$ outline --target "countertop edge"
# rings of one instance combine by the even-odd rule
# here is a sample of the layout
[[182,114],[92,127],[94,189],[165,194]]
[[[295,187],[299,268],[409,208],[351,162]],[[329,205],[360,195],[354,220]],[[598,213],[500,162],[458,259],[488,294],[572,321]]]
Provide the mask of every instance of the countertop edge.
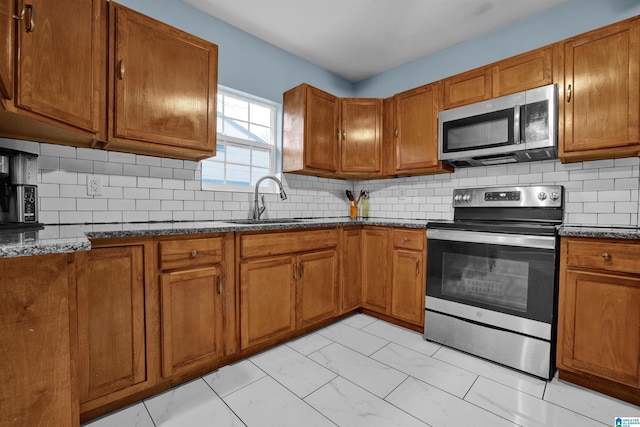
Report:
[[6,258],[86,251],[91,249],[91,239],[139,237],[172,236],[191,234],[252,231],[297,230],[322,227],[353,226],[369,225],[374,226],[388,226],[419,229],[427,227],[428,220],[389,219],[381,218],[355,219],[344,218],[321,218],[317,219],[302,219],[297,222],[286,223],[236,224],[229,221],[199,221],[148,223],[77,224],[61,225],[45,225],[41,231],[16,230],[0,232],[0,258]]

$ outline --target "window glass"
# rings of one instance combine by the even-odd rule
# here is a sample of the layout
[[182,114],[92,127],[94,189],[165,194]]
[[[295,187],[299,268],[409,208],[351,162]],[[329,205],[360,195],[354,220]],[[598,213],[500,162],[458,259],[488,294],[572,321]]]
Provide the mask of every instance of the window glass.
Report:
[[[202,188],[216,190],[250,191],[261,176],[276,174],[276,135],[277,127],[276,120],[278,107],[274,104],[243,94],[219,88],[217,100],[217,139],[216,156],[202,161]],[[273,188],[273,181],[265,180],[261,187]]]

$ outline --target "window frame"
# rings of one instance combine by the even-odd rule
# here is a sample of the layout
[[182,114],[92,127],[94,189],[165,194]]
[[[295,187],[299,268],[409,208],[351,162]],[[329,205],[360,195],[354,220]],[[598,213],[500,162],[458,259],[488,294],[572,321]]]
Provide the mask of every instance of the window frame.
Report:
[[[217,132],[216,145],[216,149],[221,144],[227,147],[230,145],[234,146],[247,147],[250,151],[254,147],[263,149],[266,148],[271,152],[269,170],[265,175],[275,175],[281,177],[281,158],[282,136],[280,123],[282,119],[282,105],[278,103],[230,88],[218,85],[218,95],[228,96],[271,109],[271,136],[272,144],[266,144],[259,142],[232,136],[228,136]],[[210,191],[243,192],[253,192],[255,188],[255,183],[260,177],[250,177],[250,185],[243,185],[223,183],[211,183],[202,181],[204,177],[203,168],[204,163],[210,159],[205,159],[200,162],[200,174],[201,190]],[[273,180],[264,180],[260,187],[262,192],[270,192],[277,193],[277,189]],[[228,163],[224,161],[215,163],[226,167]],[[219,118],[216,107],[216,122]],[[251,123],[250,116],[248,123]]]

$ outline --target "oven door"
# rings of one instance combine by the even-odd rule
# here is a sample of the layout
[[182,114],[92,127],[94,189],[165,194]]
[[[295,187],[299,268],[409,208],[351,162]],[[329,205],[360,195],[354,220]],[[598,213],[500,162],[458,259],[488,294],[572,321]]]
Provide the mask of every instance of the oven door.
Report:
[[438,229],[427,229],[427,264],[426,309],[483,324],[524,334],[547,340],[551,339],[556,297],[556,237]]

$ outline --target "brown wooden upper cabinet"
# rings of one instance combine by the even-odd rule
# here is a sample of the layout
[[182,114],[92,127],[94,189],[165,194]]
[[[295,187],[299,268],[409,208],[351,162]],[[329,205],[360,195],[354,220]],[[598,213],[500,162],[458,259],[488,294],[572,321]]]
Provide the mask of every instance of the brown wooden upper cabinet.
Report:
[[0,92],[0,109],[7,103],[3,100],[9,100],[13,99],[14,71],[13,44],[14,44],[14,25],[13,16],[15,13],[14,9],[15,5],[13,0],[0,0]]
[[640,31],[638,18],[634,18],[599,29],[565,41],[562,46],[564,51],[564,73],[560,87],[559,157],[563,161],[577,161],[634,156],[640,152],[639,130],[640,74],[639,70],[640,54]]
[[302,84],[285,92],[283,98],[283,172],[288,172],[314,175],[333,176],[338,172],[339,101],[335,96],[306,84]]
[[109,97],[108,147],[119,150],[181,158],[200,159],[210,157],[215,154],[216,129],[217,49],[216,45],[111,2],[110,7],[110,45],[111,51],[109,74],[113,90]]
[[341,129],[340,148],[340,174],[361,177],[373,177],[380,176],[382,172],[381,162],[382,158],[382,136],[383,104],[382,99],[374,98],[348,98],[340,100]]
[[392,112],[386,111],[394,117],[390,120],[385,120],[385,123],[393,123],[393,131],[389,134],[393,139],[392,143],[394,148],[394,161],[392,173],[409,175],[416,174],[452,172],[452,169],[438,160],[438,113],[440,109],[440,98],[441,84],[437,82],[397,94],[393,97]]
[[557,45],[550,45],[531,51],[482,67],[472,70],[444,79],[444,110],[519,92],[553,83],[553,71],[554,57],[557,53]]
[[[63,0],[56,2],[44,0],[35,0],[28,2],[18,2],[23,9],[15,11],[13,1],[1,0],[0,5],[0,30],[3,34],[0,61],[0,92],[5,99],[15,99],[14,103],[4,102],[7,110],[93,138],[99,137],[104,110],[103,95],[106,88],[103,84],[104,68],[106,56],[105,41],[106,4],[101,0]],[[23,18],[13,21],[13,13]],[[15,65],[15,83],[12,76]],[[18,25],[18,31],[14,32],[14,25]],[[18,61],[13,63],[14,56]],[[14,33],[17,37],[14,43]]]

